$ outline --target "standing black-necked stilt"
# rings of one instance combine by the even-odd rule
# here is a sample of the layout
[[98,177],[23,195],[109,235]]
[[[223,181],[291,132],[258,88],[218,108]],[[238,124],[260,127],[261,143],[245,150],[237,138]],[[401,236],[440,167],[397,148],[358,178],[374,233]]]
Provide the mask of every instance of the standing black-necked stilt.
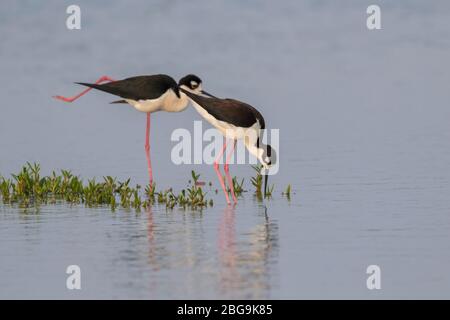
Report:
[[[202,82],[200,78],[191,74],[181,78],[178,84],[172,77],[162,74],[155,75],[136,76],[117,81],[107,76],[100,77],[95,83],[77,83],[89,87],[77,95],[72,97],[55,96],[55,98],[66,102],[72,102],[85,94],[94,88],[120,97],[124,99],[112,102],[113,103],[128,103],[139,111],[147,113],[146,136],[145,149],[146,153],[150,185],[154,184],[151,164],[149,134],[150,136],[150,114],[157,111],[177,112],[181,112],[188,106],[189,98],[182,92],[180,92],[180,87],[196,94],[214,97],[202,90]],[[100,84],[107,81],[109,83]]]
[[[191,100],[195,108],[200,114],[205,119],[220,131],[224,137],[233,140],[233,145],[231,151],[226,157],[224,169],[233,200],[236,204],[237,200],[234,191],[231,177],[229,174],[229,161],[236,145],[237,140],[242,139],[248,151],[258,159],[266,171],[275,161],[275,154],[270,145],[266,145],[262,143],[261,130],[265,128],[265,122],[263,117],[257,109],[243,102],[232,99],[221,99],[211,96],[207,97],[196,94],[193,90],[180,88],[180,91],[186,94]],[[219,169],[219,161],[225,152],[228,143],[225,140],[222,150],[214,162],[214,167],[225,195],[228,204],[230,204],[224,181]],[[264,195],[266,197],[268,176],[266,172],[265,176]]]

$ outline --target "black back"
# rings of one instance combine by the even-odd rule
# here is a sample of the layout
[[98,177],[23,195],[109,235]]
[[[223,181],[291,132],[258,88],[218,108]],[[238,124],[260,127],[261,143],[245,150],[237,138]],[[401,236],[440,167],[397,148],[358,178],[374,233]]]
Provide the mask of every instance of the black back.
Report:
[[176,81],[170,76],[162,74],[155,75],[137,76],[103,84],[77,83],[79,84],[100,90],[126,99],[139,100],[156,99],[163,95],[167,90],[172,89],[179,98],[179,90]]
[[262,130],[265,128],[265,122],[263,117],[259,112],[259,111],[250,105],[240,101],[232,99],[226,99],[212,98],[199,96],[181,88],[179,89],[203,108],[216,119],[222,121],[232,124],[238,127],[242,127],[246,128],[250,127],[259,121]]

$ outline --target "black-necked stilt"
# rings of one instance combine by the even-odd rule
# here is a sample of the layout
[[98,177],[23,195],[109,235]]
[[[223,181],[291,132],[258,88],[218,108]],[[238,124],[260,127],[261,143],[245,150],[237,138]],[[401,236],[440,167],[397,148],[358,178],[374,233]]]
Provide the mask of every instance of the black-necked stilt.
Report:
[[[270,145],[266,145],[262,143],[261,130],[265,128],[265,122],[263,117],[259,111],[250,105],[240,101],[232,99],[220,99],[212,96],[207,97],[199,95],[191,89],[180,88],[180,91],[186,94],[191,100],[195,108],[200,114],[205,119],[220,131],[224,137],[233,140],[233,145],[231,151],[226,157],[224,169],[233,200],[236,204],[237,200],[234,191],[231,177],[229,174],[229,161],[236,145],[237,140],[243,140],[248,151],[258,159],[266,171],[275,161],[275,154]],[[230,204],[224,181],[220,172],[218,160],[222,157],[225,152],[228,143],[225,141],[223,148],[214,163],[214,167],[225,195],[228,204]],[[265,174],[264,196],[267,192],[267,185],[268,175]]]
[[[181,78],[178,84],[172,77],[163,74],[132,77],[117,81],[107,76],[100,77],[95,83],[77,83],[89,87],[77,95],[72,97],[55,96],[55,98],[66,102],[72,102],[85,94],[93,88],[121,97],[123,100],[115,101],[111,103],[128,103],[139,111],[147,113],[146,134],[146,138],[145,147],[150,181],[150,185],[154,184],[151,164],[149,134],[150,136],[150,114],[157,111],[177,112],[181,112],[188,106],[189,98],[182,92],[180,92],[180,87],[200,95],[213,96],[202,90],[202,82],[200,78],[191,74]],[[100,83],[107,82],[103,84]]]

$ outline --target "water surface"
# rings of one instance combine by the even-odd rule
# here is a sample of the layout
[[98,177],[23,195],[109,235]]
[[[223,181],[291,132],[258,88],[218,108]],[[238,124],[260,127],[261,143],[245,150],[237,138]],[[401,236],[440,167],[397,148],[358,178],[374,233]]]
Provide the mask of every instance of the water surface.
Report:
[[[52,94],[73,94],[79,90],[74,81],[93,81],[103,74],[118,78],[141,74],[167,73],[177,78],[192,72],[204,79],[204,88],[215,95],[236,98],[254,105],[264,114],[268,128],[280,128],[280,171],[272,180],[275,184],[274,200],[260,202],[253,198],[249,178],[254,174],[250,166],[231,165],[232,173],[246,178],[246,192],[235,208],[226,206],[222,195],[209,190],[215,206],[199,212],[178,210],[168,211],[158,206],[140,213],[61,204],[28,210],[0,204],[0,298],[277,298],[450,298],[450,147],[450,107],[449,21],[450,5],[446,1],[395,3],[381,0],[383,30],[369,31],[365,28],[366,9],[371,1],[293,1],[273,2],[209,1],[204,3],[180,1],[134,1],[101,3],[78,1],[82,9],[82,30],[69,32],[65,27],[67,1],[47,1],[43,3],[8,1],[0,15],[0,174],[16,172],[27,160],[41,163],[44,172],[65,167],[84,177],[111,175],[142,184],[147,180],[144,150],[145,116],[125,106],[107,104],[115,98],[94,92],[70,106],[51,99]],[[158,113],[152,116],[152,156],[155,178],[159,187],[184,188],[193,168],[218,188],[213,167],[205,165],[175,166],[170,159],[172,130],[180,127],[193,131],[193,121],[201,119],[192,107],[179,114]],[[82,291],[68,291],[65,286],[67,265],[78,264],[82,271]],[[382,269],[382,290],[366,289],[366,268],[373,263]],[[294,186],[291,202],[281,196],[281,192],[289,183]]]

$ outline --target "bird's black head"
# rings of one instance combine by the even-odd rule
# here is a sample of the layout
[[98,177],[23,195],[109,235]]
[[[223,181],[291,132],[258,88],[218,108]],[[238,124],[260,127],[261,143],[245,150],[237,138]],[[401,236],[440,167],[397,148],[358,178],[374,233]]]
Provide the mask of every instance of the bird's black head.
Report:
[[216,97],[212,95],[202,89],[202,81],[198,76],[191,74],[188,75],[180,79],[178,85],[182,90],[186,90],[191,92],[197,95],[200,95],[212,98]]
[[276,162],[276,154],[274,149],[269,145],[264,145],[262,149],[263,149],[263,152],[261,157],[263,161],[263,166],[267,168],[275,164]]
[[268,168],[276,163],[276,153],[274,149],[268,143],[267,145],[262,143],[258,137],[257,144],[257,148],[259,149],[258,154],[258,158],[265,169],[269,169]]
[[201,85],[202,81],[198,76],[191,74],[190,74],[180,79],[178,84],[180,87],[184,86],[193,91],[201,90]]
[[267,194],[268,180],[268,171],[270,167],[276,164],[277,160],[277,158],[275,150],[269,145],[260,144],[262,145],[258,147],[261,149],[260,154],[260,160],[263,166],[264,178],[264,196],[265,198]]

